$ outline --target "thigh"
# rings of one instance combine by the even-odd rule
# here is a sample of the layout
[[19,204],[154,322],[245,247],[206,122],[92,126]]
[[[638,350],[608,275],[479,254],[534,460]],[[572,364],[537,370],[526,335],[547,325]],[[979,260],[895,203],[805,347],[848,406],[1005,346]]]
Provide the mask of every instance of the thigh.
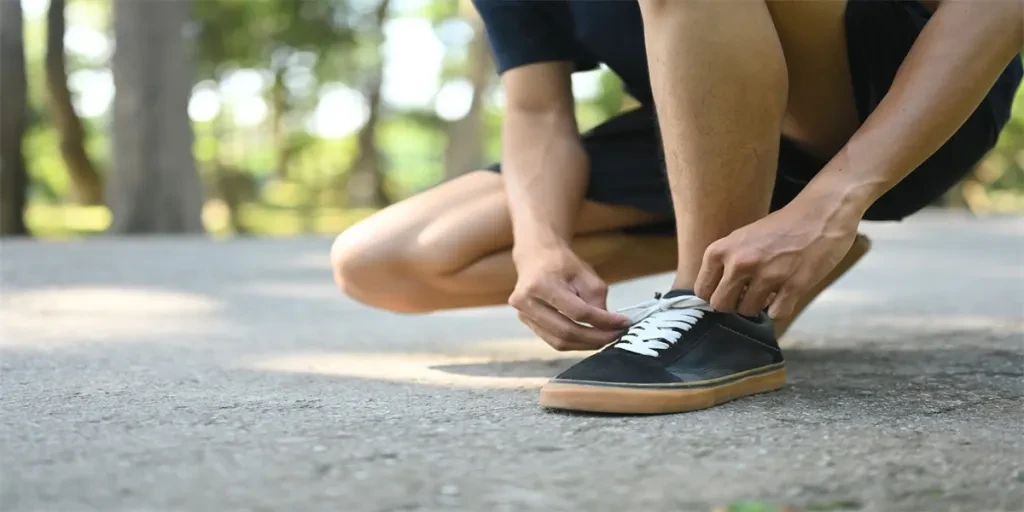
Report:
[[859,126],[860,122],[849,64],[845,26],[846,1],[769,0],[768,7],[782,45],[788,70],[789,90],[787,109],[783,127],[784,134],[816,156],[829,158],[846,143]]
[[[491,171],[475,171],[388,207],[349,229],[343,235],[346,245],[386,258],[399,253],[415,259],[417,265],[439,274],[457,271],[487,255],[510,248],[512,244],[512,229],[503,182],[499,174]],[[577,223],[577,234],[602,232],[649,224],[658,220],[659,216],[634,208],[587,201],[581,207]]]

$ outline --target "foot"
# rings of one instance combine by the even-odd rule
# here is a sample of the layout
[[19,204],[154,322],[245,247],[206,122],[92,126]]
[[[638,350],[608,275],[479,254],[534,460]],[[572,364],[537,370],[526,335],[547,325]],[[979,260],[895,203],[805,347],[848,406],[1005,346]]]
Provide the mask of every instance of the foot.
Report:
[[775,338],[780,340],[792,324],[817,296],[834,283],[855,265],[871,248],[871,241],[864,235],[858,234],[853,244],[846,255],[835,268],[806,295],[797,305],[794,313],[790,318],[775,320]]
[[777,390],[784,385],[786,372],[783,357],[773,333],[773,323],[764,313],[754,319],[714,311],[710,305],[687,290],[676,290],[633,308],[634,325],[618,340],[599,352],[581,361],[553,379],[541,389],[540,404],[548,408],[595,412],[638,414],[675,413],[707,408],[742,397]]

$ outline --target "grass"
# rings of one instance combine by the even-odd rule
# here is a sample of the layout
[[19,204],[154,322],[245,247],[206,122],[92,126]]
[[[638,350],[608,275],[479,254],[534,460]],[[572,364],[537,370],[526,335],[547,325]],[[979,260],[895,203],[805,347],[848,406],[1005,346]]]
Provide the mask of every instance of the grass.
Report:
[[798,508],[787,505],[781,505],[766,503],[758,501],[751,501],[735,502],[726,506],[714,509],[713,512],[828,512],[851,511],[860,510],[863,506],[858,500],[852,499],[842,499],[834,501],[812,503],[803,508]]
[[[252,236],[291,236],[299,234],[331,235],[339,233],[349,226],[373,213],[372,209],[319,208],[311,211],[255,203],[243,205],[239,214],[240,224]],[[102,206],[89,206],[42,204],[32,204],[26,214],[26,221],[32,233],[39,238],[54,239],[73,239],[102,233],[110,226],[111,218],[109,210]],[[225,237],[232,235],[228,209],[219,201],[210,201],[204,206],[203,221],[207,232],[214,236]]]
[[797,509],[787,506],[783,506],[759,502],[748,501],[733,503],[724,507],[714,509],[713,512],[798,512]]
[[[297,186],[282,184],[269,189],[261,202],[244,204],[240,209],[239,222],[247,234],[255,236],[292,236],[302,234],[330,235],[339,233],[348,227],[373,213],[375,209],[349,209],[334,207],[304,208],[303,203],[309,199]],[[32,203],[26,213],[26,221],[31,231],[36,237],[48,239],[67,239],[99,234],[107,229],[111,221],[110,211],[104,206],[84,206],[43,203]],[[1024,190],[986,191],[974,182],[965,182],[962,192],[967,205],[975,214],[1024,212]],[[207,232],[213,236],[226,237],[235,234],[230,226],[230,212],[220,200],[211,200],[204,205],[203,220]]]

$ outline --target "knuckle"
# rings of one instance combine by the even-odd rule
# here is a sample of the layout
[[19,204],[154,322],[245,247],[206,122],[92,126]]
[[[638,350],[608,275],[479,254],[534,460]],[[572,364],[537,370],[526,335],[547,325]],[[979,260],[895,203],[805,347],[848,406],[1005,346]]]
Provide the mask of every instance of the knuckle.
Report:
[[553,334],[563,342],[563,343],[567,341],[576,337],[576,333],[574,327],[564,326],[559,327],[555,328]]
[[541,283],[537,281],[531,281],[527,282],[523,288],[523,292],[527,295],[531,295],[532,296],[536,295],[541,291],[543,287]]
[[734,256],[730,262],[733,267],[739,270],[751,270],[757,268],[760,264],[761,260],[758,254],[751,252],[743,252]]
[[789,276],[785,273],[777,270],[770,270],[761,273],[758,278],[765,283],[769,287],[773,287],[786,281]]
[[719,260],[723,258],[727,252],[727,250],[724,244],[720,242],[716,242],[707,247],[705,254],[705,259],[710,260]]
[[559,340],[553,340],[550,344],[555,351],[564,352],[569,351],[571,347],[565,341]]
[[798,274],[787,280],[784,290],[788,296],[795,295],[808,288],[813,282],[812,278],[803,274]]
[[565,338],[567,333],[565,328],[561,326],[547,328],[551,335],[561,340]]

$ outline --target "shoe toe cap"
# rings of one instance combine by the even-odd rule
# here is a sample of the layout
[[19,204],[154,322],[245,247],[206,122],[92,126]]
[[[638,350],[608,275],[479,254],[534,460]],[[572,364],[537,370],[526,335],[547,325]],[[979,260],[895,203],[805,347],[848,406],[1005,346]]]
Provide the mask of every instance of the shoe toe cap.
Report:
[[589,382],[635,384],[662,384],[676,382],[681,380],[653,360],[647,361],[644,356],[633,355],[620,350],[606,350],[593,355],[581,361],[555,377],[555,381],[584,381]]

